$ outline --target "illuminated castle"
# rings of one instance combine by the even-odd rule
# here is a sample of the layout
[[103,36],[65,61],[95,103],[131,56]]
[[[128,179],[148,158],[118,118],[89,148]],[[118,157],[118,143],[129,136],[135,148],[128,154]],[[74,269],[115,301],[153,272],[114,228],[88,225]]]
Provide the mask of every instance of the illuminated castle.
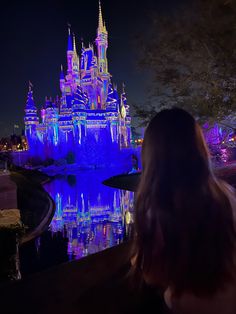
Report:
[[29,151],[31,155],[37,155],[46,157],[63,157],[70,152],[76,152],[77,155],[95,158],[97,154],[108,155],[112,148],[120,149],[130,146],[131,138],[131,120],[124,87],[121,96],[111,82],[111,75],[108,70],[107,50],[108,44],[108,33],[102,15],[101,6],[99,2],[99,20],[95,47],[91,45],[87,48],[82,45],[81,55],[77,55],[75,37],[69,29],[67,54],[67,72],[65,76],[61,66],[60,83],[61,97],[54,100],[46,98],[45,104],[41,110],[41,116],[39,119],[33,97],[32,85],[30,85],[25,110],[25,132],[29,147]]

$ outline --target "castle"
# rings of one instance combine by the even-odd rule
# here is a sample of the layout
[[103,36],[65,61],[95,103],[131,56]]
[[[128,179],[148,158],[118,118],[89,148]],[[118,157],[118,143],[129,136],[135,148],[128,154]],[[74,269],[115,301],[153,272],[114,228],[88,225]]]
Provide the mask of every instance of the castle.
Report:
[[81,56],[77,54],[75,37],[69,27],[67,55],[67,72],[65,76],[61,65],[60,83],[61,96],[53,100],[50,98],[46,98],[45,103],[42,107],[40,118],[37,113],[37,109],[33,99],[32,83],[30,84],[25,109],[25,132],[31,156],[36,155],[46,158],[51,157],[55,159],[63,157],[70,152],[76,152],[78,159],[83,155],[86,158],[96,158],[102,151],[105,157],[113,148],[118,150],[130,146],[131,140],[131,120],[124,87],[120,96],[116,87],[112,84],[111,75],[108,70],[107,50],[108,46],[108,33],[102,15],[101,5],[99,1],[99,19],[95,47],[91,44],[86,49],[82,43]]

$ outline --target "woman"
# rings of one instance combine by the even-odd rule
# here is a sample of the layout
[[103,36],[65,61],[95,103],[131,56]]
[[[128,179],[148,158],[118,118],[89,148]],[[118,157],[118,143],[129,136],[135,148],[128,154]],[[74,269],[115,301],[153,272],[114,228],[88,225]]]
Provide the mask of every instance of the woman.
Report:
[[236,281],[235,252],[236,235],[234,222],[236,218],[236,203],[232,189],[224,182],[216,179],[211,168],[208,151],[200,127],[189,113],[179,108],[174,108],[161,111],[152,119],[146,130],[142,150],[142,172],[141,179],[137,193],[135,218],[136,238],[132,263],[135,268],[140,271],[146,283],[163,290],[166,303],[175,313],[220,314],[236,313]]

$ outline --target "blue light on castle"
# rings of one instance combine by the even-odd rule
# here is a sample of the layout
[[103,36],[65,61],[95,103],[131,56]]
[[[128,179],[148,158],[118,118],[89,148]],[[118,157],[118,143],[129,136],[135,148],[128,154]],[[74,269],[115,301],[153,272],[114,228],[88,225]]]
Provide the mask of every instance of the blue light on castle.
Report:
[[130,147],[131,139],[131,120],[124,87],[120,96],[116,88],[111,81],[111,75],[108,71],[108,63],[106,54],[108,46],[108,33],[102,15],[101,6],[99,2],[99,20],[95,47],[92,45],[86,48],[82,45],[81,55],[77,55],[75,37],[69,29],[67,55],[67,72],[65,76],[61,66],[60,83],[61,97],[56,99],[46,98],[45,103],[42,108],[40,118],[38,116],[38,112],[33,99],[32,85],[30,85],[25,110],[25,132],[29,147],[29,152],[31,156],[40,156],[43,158],[64,158],[68,153],[75,152],[76,159],[83,163],[83,160],[99,163],[105,160],[112,160],[114,151],[118,152],[125,148]]

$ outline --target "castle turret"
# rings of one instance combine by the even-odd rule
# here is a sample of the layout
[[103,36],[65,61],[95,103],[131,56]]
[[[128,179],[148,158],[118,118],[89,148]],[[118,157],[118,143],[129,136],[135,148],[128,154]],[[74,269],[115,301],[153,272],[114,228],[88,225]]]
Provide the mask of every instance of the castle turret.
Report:
[[73,61],[72,59],[73,65],[72,63],[73,78],[74,84],[77,85],[75,86],[80,85],[79,68],[79,57],[77,53],[76,47],[76,43],[75,36],[73,33]]
[[73,58],[74,54],[72,41],[72,37],[70,28],[68,28],[68,39],[67,56],[67,73],[68,75],[72,75],[73,67]]
[[25,109],[25,115],[24,119],[25,127],[25,135],[27,139],[28,143],[30,149],[33,149],[34,145],[36,145],[37,137],[36,131],[36,127],[39,123],[39,119],[37,115],[37,109],[35,105],[33,97],[33,93],[32,89],[33,85],[29,82],[29,89],[28,93],[27,98]]
[[61,66],[60,79],[60,89],[62,93],[64,93],[65,87],[65,78],[62,64]]

